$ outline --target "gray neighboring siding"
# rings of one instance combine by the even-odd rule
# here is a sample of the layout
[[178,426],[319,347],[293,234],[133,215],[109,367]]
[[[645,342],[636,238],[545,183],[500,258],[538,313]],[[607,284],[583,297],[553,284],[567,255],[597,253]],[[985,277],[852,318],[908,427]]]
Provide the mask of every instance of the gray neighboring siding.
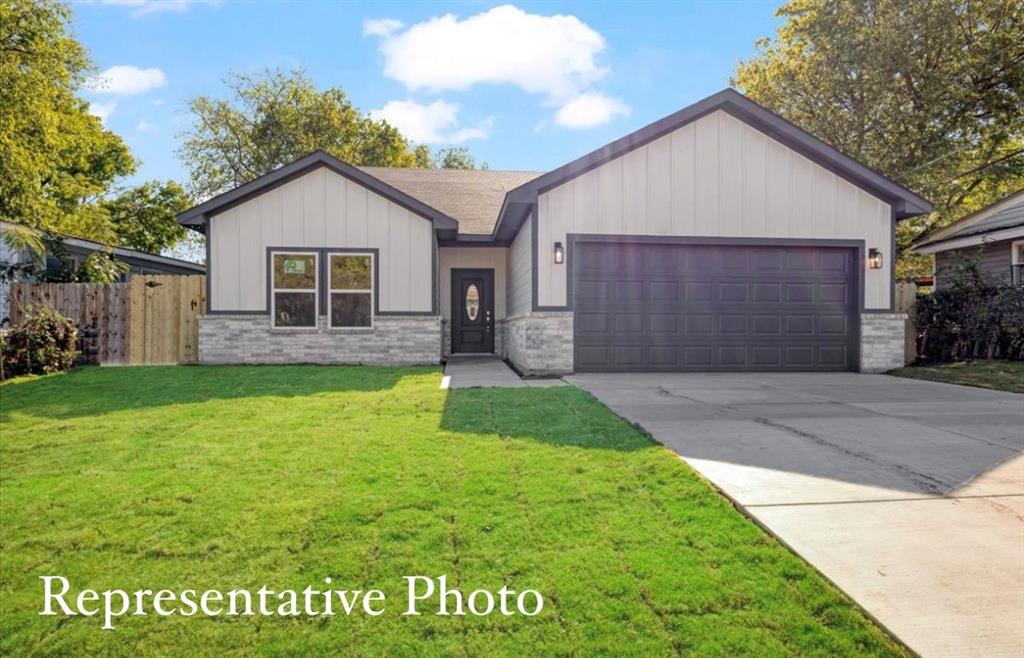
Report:
[[981,270],[1000,280],[1009,281],[1012,261],[1012,244],[1015,240],[1006,240],[987,244],[935,253],[935,283],[938,288],[948,287],[951,283],[950,275],[958,256],[977,260]]
[[507,315],[512,316],[529,313],[532,309],[532,258],[531,254],[532,246],[532,222],[527,221],[522,227],[513,242],[509,250],[508,261],[508,276],[506,301]]

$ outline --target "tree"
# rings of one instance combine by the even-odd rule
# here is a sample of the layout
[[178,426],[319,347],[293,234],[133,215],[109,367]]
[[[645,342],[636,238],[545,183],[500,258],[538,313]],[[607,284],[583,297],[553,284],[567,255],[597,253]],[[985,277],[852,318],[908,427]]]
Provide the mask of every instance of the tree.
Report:
[[190,189],[197,198],[205,198],[238,186],[319,149],[354,165],[409,167],[425,161],[422,149],[414,151],[395,127],[360,113],[339,87],[318,91],[311,80],[301,71],[267,71],[257,76],[232,72],[225,82],[230,93],[228,100],[199,96],[188,102],[195,123],[184,135],[179,155],[189,169],[191,177]]
[[70,10],[53,0],[10,0],[0,3],[0,130],[0,219],[36,229],[65,232],[105,242],[115,239],[99,200],[115,180],[134,171],[135,163],[121,138],[104,128],[99,120],[88,113],[88,105],[74,94],[91,68],[83,47],[69,35]]
[[186,237],[187,230],[177,222],[176,215],[190,207],[192,203],[182,186],[172,181],[165,182],[151,181],[132,188],[102,204],[108,214],[120,245],[143,251],[157,253],[170,248]]
[[[1024,5],[1018,0],[925,0],[910,3],[897,0],[789,0],[776,14],[785,19],[774,38],[757,41],[758,55],[739,64],[732,83],[751,98],[841,150],[933,201],[933,215],[902,222],[896,234],[901,251],[922,233],[944,225],[1024,185]],[[930,273],[927,258],[901,258],[898,275]]]
[[[434,160],[439,167],[447,169],[477,169],[475,159],[465,147],[448,146],[438,149],[434,155]],[[489,168],[486,162],[480,168],[485,170]]]

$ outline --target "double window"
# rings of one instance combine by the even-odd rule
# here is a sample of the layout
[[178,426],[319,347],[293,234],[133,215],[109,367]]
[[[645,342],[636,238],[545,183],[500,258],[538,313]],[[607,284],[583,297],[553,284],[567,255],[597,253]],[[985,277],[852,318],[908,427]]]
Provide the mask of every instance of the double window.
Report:
[[[359,329],[372,328],[375,290],[374,253],[336,252],[328,250],[295,251],[271,251],[270,307],[272,326],[276,328],[316,328],[322,290],[329,329]],[[323,260],[326,276],[321,277],[321,264]]]

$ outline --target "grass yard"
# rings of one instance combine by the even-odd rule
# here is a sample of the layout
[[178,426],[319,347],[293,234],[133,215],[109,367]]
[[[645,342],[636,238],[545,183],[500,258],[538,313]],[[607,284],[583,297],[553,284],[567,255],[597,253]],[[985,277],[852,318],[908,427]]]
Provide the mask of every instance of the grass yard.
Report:
[[[0,610],[0,655],[348,655],[887,656],[905,654],[838,591],[738,512],[666,449],[653,443],[575,387],[441,391],[436,368],[294,367],[83,368],[68,374],[6,383],[0,387]],[[302,589],[332,576],[334,589],[382,589],[388,596],[386,613],[377,617],[121,617],[112,631],[101,631],[99,617],[41,617],[42,575],[66,575],[73,590],[93,589]],[[406,616],[403,575],[443,575],[466,594],[477,588],[538,589],[546,604],[537,617],[491,615],[483,617]]]
[[895,370],[888,373],[896,376],[978,387],[1017,393],[1024,393],[1024,362],[1016,361],[977,360],[964,362],[946,363],[924,366],[911,366]]

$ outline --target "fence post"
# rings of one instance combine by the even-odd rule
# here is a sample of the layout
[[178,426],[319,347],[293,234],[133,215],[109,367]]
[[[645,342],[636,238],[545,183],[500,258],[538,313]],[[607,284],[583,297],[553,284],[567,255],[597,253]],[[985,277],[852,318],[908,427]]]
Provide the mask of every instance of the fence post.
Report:
[[895,286],[894,310],[898,313],[907,313],[907,318],[905,325],[905,363],[911,363],[917,359],[916,307],[917,285],[913,282],[897,282]]

